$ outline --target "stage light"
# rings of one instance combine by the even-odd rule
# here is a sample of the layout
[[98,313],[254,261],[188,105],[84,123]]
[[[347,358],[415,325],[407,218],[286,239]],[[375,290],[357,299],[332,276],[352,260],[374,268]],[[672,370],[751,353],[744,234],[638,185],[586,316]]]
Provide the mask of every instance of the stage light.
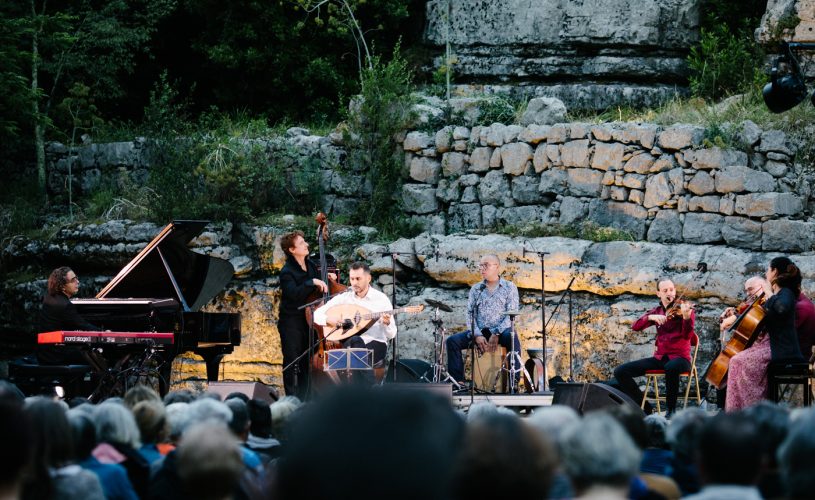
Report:
[[[780,113],[788,110],[800,104],[806,97],[808,93],[798,62],[791,49],[801,49],[810,50],[815,49],[815,44],[795,43],[784,43],[781,47],[781,53],[774,62],[771,72],[771,82],[765,85],[763,89],[763,96],[766,106],[771,112]],[[815,106],[815,94],[813,94],[812,102]]]

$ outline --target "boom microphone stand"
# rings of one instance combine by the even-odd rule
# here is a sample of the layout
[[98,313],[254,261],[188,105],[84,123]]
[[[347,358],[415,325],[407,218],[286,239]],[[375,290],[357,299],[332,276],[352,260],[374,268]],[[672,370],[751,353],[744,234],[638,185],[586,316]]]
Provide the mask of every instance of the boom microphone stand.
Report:
[[[396,286],[397,282],[396,277],[396,267],[395,269],[396,258],[402,255],[420,256],[418,255],[425,255],[411,252],[376,252],[375,255],[387,256],[391,257],[392,289],[392,307],[396,309]],[[391,361],[390,371],[393,378],[393,382],[397,382],[397,371],[398,355],[397,351],[398,343],[398,333],[393,339],[393,351]]]
[[546,298],[545,291],[545,255],[549,255],[549,252],[545,252],[533,250],[527,250],[525,245],[522,250],[523,258],[528,253],[537,255],[540,261],[541,267],[541,317],[542,329],[540,333],[542,334],[542,358],[543,372],[541,384],[540,383],[541,392],[546,391],[548,382],[547,377],[547,370],[546,366],[547,362],[546,343],[546,325],[545,302]]
[[565,298],[568,296],[569,334],[569,382],[573,381],[573,316],[572,312],[573,306],[573,299],[571,287],[577,276],[573,276],[554,308],[550,316],[549,321],[551,321],[556,315]]

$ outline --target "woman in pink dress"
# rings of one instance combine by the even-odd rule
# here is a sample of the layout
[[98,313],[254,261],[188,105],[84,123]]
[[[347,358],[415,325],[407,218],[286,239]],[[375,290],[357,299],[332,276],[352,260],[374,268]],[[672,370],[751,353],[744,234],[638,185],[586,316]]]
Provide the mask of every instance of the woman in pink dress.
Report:
[[751,347],[737,354],[730,360],[725,410],[734,411],[750,406],[767,397],[767,369],[770,361],[803,361],[800,351],[795,325],[795,306],[797,298],[801,292],[801,272],[788,257],[777,257],[772,259],[765,273],[766,279],[771,285],[773,295],[767,299],[764,305],[765,314],[764,331]]

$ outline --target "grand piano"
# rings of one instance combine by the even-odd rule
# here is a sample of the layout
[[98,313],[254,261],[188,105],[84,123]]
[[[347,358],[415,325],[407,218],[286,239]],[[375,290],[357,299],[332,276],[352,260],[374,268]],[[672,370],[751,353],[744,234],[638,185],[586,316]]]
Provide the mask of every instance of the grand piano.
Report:
[[[92,324],[114,332],[173,332],[173,341],[152,346],[160,360],[165,383],[169,381],[170,367],[175,356],[191,351],[205,360],[208,381],[218,380],[218,367],[223,357],[231,352],[241,341],[240,313],[203,312],[199,310],[224,289],[235,271],[229,261],[197,253],[189,249],[188,244],[202,232],[208,221],[176,220],[168,225],[92,299],[72,299],[80,314]],[[144,348],[143,344],[114,344],[100,347],[105,358],[113,362],[136,348]]]

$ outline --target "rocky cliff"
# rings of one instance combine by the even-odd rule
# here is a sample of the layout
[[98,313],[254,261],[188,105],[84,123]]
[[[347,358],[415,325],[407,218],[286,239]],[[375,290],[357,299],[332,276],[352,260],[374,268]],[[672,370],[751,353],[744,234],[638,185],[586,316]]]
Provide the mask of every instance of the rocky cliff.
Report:
[[[387,244],[365,243],[366,235],[345,228],[338,232],[348,242],[357,242],[339,255],[342,263],[363,257],[371,263],[377,286],[390,295],[392,289],[391,262],[376,252],[385,251],[420,254],[397,257],[397,305],[423,304],[428,297],[451,305],[453,313],[440,313],[449,333],[465,329],[467,287],[479,279],[477,264],[481,254],[496,253],[504,263],[504,276],[517,284],[521,292],[522,314],[516,323],[524,348],[541,347],[541,264],[535,252],[545,251],[545,277],[547,332],[549,374],[568,375],[569,342],[568,299],[554,315],[555,306],[572,278],[574,373],[577,380],[590,381],[609,378],[615,364],[652,353],[654,331],[635,333],[629,329],[635,319],[657,302],[653,295],[658,278],[672,277],[682,293],[697,304],[697,332],[701,336],[700,369],[711,359],[718,347],[718,315],[725,306],[736,303],[744,278],[762,273],[773,253],[715,245],[636,242],[597,242],[556,237],[536,238],[467,234],[439,235],[425,234]],[[276,276],[284,261],[278,246],[279,237],[292,227],[211,225],[192,245],[195,251],[230,258],[237,272],[226,290],[207,306],[207,310],[241,312],[243,320],[243,343],[223,362],[222,375],[226,379],[257,380],[280,387],[282,359],[276,325],[279,290]],[[7,279],[3,285],[2,327],[33,330],[37,306],[45,285],[43,277],[55,264],[72,264],[83,278],[83,294],[92,295],[161,228],[123,220],[65,228],[49,241],[16,239],[5,250],[7,256],[29,274]],[[430,310],[421,314],[399,317],[399,357],[431,360],[435,348]],[[176,361],[173,382],[177,384],[205,377],[202,362],[190,355]],[[810,291],[815,283],[815,256],[810,252],[793,256],[805,275],[804,288]],[[42,277],[31,280],[30,273]]]

